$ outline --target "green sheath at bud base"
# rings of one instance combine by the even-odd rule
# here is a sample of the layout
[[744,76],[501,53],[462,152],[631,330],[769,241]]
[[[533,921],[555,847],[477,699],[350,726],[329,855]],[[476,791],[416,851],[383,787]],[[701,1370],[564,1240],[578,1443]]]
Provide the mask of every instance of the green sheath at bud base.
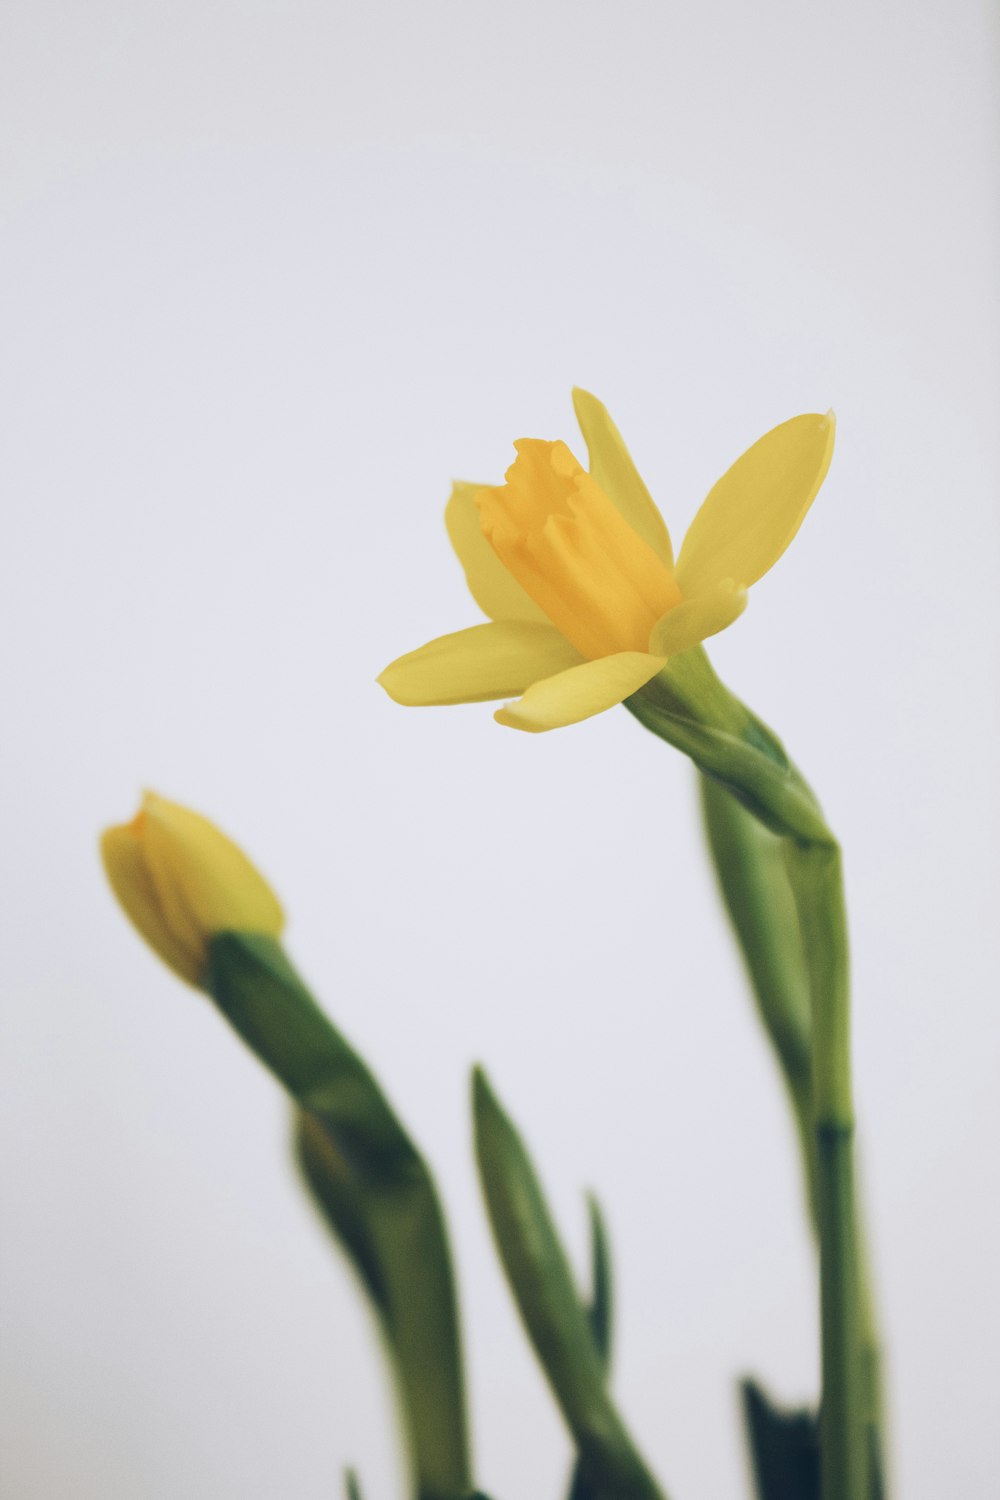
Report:
[[273,938],[221,932],[210,943],[204,985],[237,1032],[287,1089],[304,1115],[300,1147],[309,1180],[328,1219],[354,1263],[378,1311],[396,1367],[419,1500],[457,1500],[470,1489],[467,1431],[455,1287],[443,1216],[430,1172],[365,1064],[321,1011]]

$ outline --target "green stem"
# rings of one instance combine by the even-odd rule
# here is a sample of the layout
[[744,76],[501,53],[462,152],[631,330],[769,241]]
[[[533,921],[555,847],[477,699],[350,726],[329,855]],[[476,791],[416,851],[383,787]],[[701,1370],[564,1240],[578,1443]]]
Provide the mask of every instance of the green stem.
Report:
[[854,1225],[852,1126],[831,1125],[817,1128],[817,1186],[820,1216],[823,1398],[820,1414],[821,1432],[821,1495],[825,1497],[850,1497],[866,1495],[862,1374],[859,1343],[857,1267]]
[[431,1173],[367,1067],[323,1013],[275,940],[259,935],[220,932],[211,942],[204,986],[233,1027],[286,1088],[309,1121],[307,1174],[329,1221],[359,1270],[384,1326],[397,1371],[418,1500],[458,1500],[471,1488],[457,1301],[444,1219]]
[[[787,842],[768,830],[721,783],[702,775],[699,779],[705,828],[722,897],[745,961],[760,1020],[770,1042],[786,1089],[799,1141],[813,1228],[818,1238],[817,1167],[813,1110],[811,984],[785,849]],[[860,1209],[856,1205],[854,1216],[859,1285],[858,1291],[864,1416],[871,1467],[870,1500],[883,1500],[883,1462],[879,1447],[882,1412],[879,1342]]]
[[862,1376],[860,1295],[853,1155],[854,1122],[851,1089],[847,936],[839,849],[828,828],[813,792],[791,763],[777,737],[723,687],[700,648],[680,657],[624,705],[652,732],[689,755],[703,773],[719,783],[764,826],[784,840],[786,864],[801,933],[809,984],[812,1067],[810,1085],[814,1139],[815,1196],[820,1246],[822,1380],[821,1427],[822,1500],[868,1500],[866,1383]]
[[865,1432],[870,1477],[869,1500],[885,1500],[887,1492],[886,1457],[883,1439],[884,1425],[884,1399],[882,1365],[882,1351],[864,1227],[860,1207],[855,1216],[856,1248],[859,1286],[861,1359]]
[[848,951],[840,852],[833,840],[810,844],[790,843],[786,855],[802,933],[812,992],[813,1113],[816,1136],[816,1193],[820,1240],[823,1400],[821,1410],[821,1492],[825,1500],[850,1500],[867,1495],[866,1421],[861,1351],[861,1316],[853,1148],[854,1126],[850,1058]]

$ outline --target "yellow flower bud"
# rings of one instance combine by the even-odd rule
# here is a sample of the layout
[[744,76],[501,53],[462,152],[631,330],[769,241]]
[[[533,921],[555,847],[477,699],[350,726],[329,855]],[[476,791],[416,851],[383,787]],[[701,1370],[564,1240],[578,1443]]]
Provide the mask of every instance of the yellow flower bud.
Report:
[[285,923],[282,909],[270,887],[240,849],[205,817],[152,793],[145,793],[140,811],[130,823],[107,828],[101,839],[102,858],[112,889],[129,919],[158,955],[185,980],[197,986],[204,971],[211,939],[220,932],[247,932],[279,937]]

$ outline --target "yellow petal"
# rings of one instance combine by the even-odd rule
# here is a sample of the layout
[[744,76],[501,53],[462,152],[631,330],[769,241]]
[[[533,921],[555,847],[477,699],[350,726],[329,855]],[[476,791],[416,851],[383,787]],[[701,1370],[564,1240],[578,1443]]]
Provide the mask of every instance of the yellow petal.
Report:
[[220,931],[254,932],[279,937],[285,923],[282,909],[270,886],[242,850],[208,819],[190,809],[147,792],[139,820],[146,863],[159,897],[161,911],[174,934],[187,943],[191,933],[204,944]]
[[552,625],[515,621],[497,621],[443,636],[393,661],[377,679],[393,700],[406,706],[442,705],[490,700],[521,693],[534,682],[576,664],[584,658]]
[[545,613],[528,595],[503,565],[482,530],[478,508],[474,497],[482,487],[464,482],[455,482],[445,512],[445,523],[451,543],[464,570],[468,587],[478,605],[493,620],[522,620],[548,624]]
[[729,577],[739,586],[749,587],[773,566],[795,536],[827,472],[833,449],[835,425],[833,415],[804,414],[774,428],[744,453],[712,489],[696,515],[683,543],[677,566],[677,579],[685,595],[698,596]]
[[744,610],[747,598],[746,591],[735,586],[731,579],[726,579],[702,596],[685,601],[665,614],[653,629],[649,643],[650,651],[669,657],[682,653],[730,625]]
[[568,640],[589,658],[596,659],[622,651],[644,649],[656,620],[682,597],[672,574],[563,443],[523,438],[514,443],[518,458],[507,470],[504,486],[483,488],[476,497],[483,531],[501,561]]
[[133,823],[109,828],[102,835],[100,848],[105,870],[112,889],[126,915],[144,939],[175,972],[192,984],[197,984],[204,962],[204,945],[199,941],[189,945],[174,933],[165,920],[154,883],[144,857],[142,841]]
[[499,724],[531,732],[540,732],[572,724],[615,706],[643,686],[665,665],[665,657],[642,652],[622,652],[585,663],[533,684],[518,701],[504,706],[493,715]]
[[669,568],[673,566],[673,551],[667,526],[635,466],[621,435],[603,404],[591,394],[579,388],[573,388],[574,409],[588,449],[590,472],[598,485],[611,499],[625,519]]

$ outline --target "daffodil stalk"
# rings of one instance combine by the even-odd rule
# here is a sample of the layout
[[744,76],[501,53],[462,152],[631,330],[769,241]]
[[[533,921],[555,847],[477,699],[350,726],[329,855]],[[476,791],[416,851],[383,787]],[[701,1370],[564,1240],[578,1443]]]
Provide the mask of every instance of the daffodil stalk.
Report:
[[[742,951],[760,1018],[774,1052],[786,1088],[800,1146],[806,1192],[814,1228],[819,1235],[813,1098],[810,978],[783,841],[756,819],[722,783],[702,775],[699,779],[706,833],[723,899]],[[882,1405],[880,1345],[864,1235],[856,1211],[857,1263],[860,1286],[860,1337],[865,1424],[870,1473],[870,1500],[883,1500],[885,1459],[882,1442]],[[794,1422],[791,1441],[796,1442]]]
[[588,472],[562,442],[518,441],[517,457],[500,486],[454,485],[445,520],[472,593],[490,622],[442,637],[392,663],[378,679],[393,699],[407,705],[447,704],[519,696],[494,714],[500,724],[534,733],[568,725],[621,703],[655,734],[689,756],[701,772],[782,842],[808,1001],[808,1026],[799,1014],[797,1036],[784,1035],[786,1075],[799,1119],[809,1113],[807,1159],[820,1241],[822,1362],[821,1479],[823,1500],[868,1500],[865,1430],[872,1408],[863,1377],[850,1054],[847,940],[839,849],[814,795],[774,735],[725,689],[710,667],[700,643],[733,622],[745,607],[747,590],[773,566],[796,535],[827,473],[835,437],[832,415],[796,416],[760,438],[718,481],[695,516],[676,561],[666,526],[604,406],[584,391],[573,398],[591,463]]
[[458,1318],[452,1269],[443,1216],[431,1174],[366,1065],[322,1012],[289,961],[280,942],[284,924],[282,909],[267,883],[238,847],[204,817],[149,793],[136,819],[106,831],[101,848],[110,883],[128,917],[157,953],[182,978],[207,993],[236,1031],[283,1085],[296,1105],[296,1143],[300,1164],[317,1203],[364,1284],[380,1324],[397,1380],[417,1500],[460,1500],[471,1488]]
[[[785,863],[798,921],[810,996],[809,1095],[813,1131],[811,1175],[820,1245],[822,1361],[821,1449],[821,1494],[824,1500],[865,1500],[869,1490],[865,1377],[862,1359],[857,1208],[853,1153],[854,1118],[850,1067],[847,935],[839,847],[826,826],[815,798],[775,737],[721,686],[703,652],[691,652],[625,705],[649,729],[690,756],[698,766],[784,842]],[[789,1047],[790,1079],[799,1100],[805,1099],[805,1073]]]

